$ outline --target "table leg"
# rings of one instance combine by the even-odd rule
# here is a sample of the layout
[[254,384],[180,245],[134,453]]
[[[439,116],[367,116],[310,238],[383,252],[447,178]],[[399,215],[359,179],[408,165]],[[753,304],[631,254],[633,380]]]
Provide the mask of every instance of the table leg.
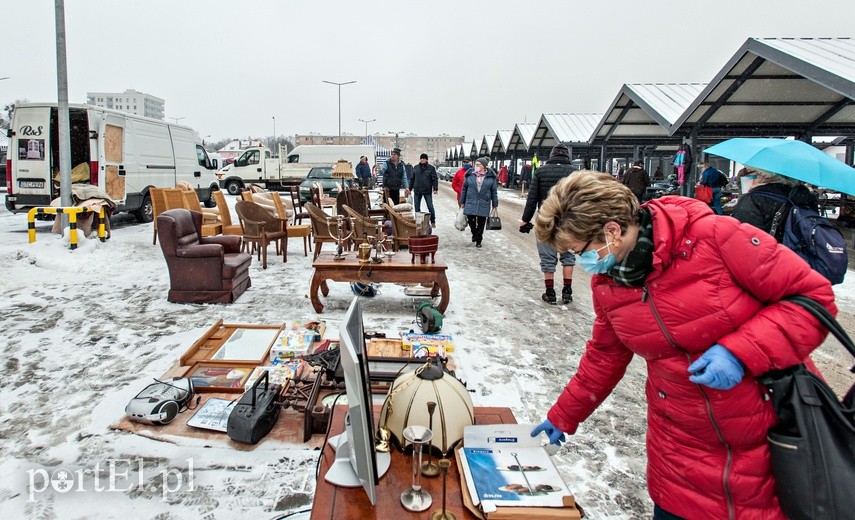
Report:
[[320,281],[320,288],[322,293],[325,297],[329,295],[329,290],[326,279],[324,279]]
[[447,307],[449,303],[450,297],[450,291],[448,281],[445,273],[443,271],[439,276],[435,288],[437,284],[441,295],[441,299],[437,309],[439,312],[444,314]]
[[318,291],[322,284],[325,286],[325,281],[321,280],[320,276],[316,270],[313,276],[310,287],[310,299],[314,309],[318,313],[322,313],[324,307],[320,300],[318,296]]

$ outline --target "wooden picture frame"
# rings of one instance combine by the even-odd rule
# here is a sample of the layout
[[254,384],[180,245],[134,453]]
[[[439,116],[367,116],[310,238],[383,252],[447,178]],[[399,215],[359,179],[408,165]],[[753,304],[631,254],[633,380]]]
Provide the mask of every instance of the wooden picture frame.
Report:
[[[237,324],[224,324],[221,318],[180,357],[179,362],[180,366],[191,366],[198,363],[204,363],[221,365],[248,364],[261,365],[267,363],[270,351],[279,339],[285,327],[284,323],[275,325]],[[253,356],[246,359],[229,358],[219,359],[214,359],[223,348],[236,343],[236,336],[240,334],[244,334],[249,338],[254,335],[256,341],[260,343]],[[267,338],[258,338],[264,336],[267,331]]]
[[225,364],[221,363],[199,362],[188,368],[183,375],[193,382],[195,393],[243,393],[245,382],[256,367],[256,364],[238,363]]

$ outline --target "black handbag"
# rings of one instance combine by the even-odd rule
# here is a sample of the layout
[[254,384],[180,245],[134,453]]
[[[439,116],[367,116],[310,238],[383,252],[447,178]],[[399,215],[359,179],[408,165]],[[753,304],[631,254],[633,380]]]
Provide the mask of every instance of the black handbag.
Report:
[[[757,378],[766,387],[779,421],[768,433],[773,473],[776,481],[776,492],[783,511],[791,520],[816,519],[836,520],[853,517],[855,510],[855,488],[852,483],[855,472],[855,384],[850,388],[842,402],[822,379],[812,373],[802,364],[782,370],[771,371]],[[855,345],[839,324],[822,305],[804,296],[794,296],[783,299],[802,306],[818,319],[843,345],[855,358]]]
[[493,208],[490,214],[487,218],[486,226],[486,230],[502,230],[502,225],[500,217],[498,215],[496,208]]

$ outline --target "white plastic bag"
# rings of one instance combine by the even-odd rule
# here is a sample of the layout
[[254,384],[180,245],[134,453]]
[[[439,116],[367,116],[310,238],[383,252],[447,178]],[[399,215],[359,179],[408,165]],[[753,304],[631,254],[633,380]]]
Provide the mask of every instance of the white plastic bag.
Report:
[[464,215],[463,208],[460,208],[457,213],[455,220],[454,225],[458,230],[462,231],[466,230],[468,226],[467,217]]

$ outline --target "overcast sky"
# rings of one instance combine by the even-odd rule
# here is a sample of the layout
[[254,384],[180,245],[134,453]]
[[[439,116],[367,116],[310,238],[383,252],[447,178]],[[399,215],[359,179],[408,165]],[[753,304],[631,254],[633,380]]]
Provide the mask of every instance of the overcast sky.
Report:
[[[852,0],[829,0],[819,3],[802,0],[635,1],[505,0],[475,1],[424,0],[389,2],[354,0],[247,1],[203,0],[65,0],[70,102],[83,104],[89,91],[121,92],[131,88],[165,99],[167,118],[175,118],[211,138],[271,136],[274,116],[277,135],[316,132],[335,135],[338,130],[338,88],[321,80],[358,83],[341,87],[341,132],[363,135],[366,126],[358,119],[377,119],[368,125],[368,132],[465,135],[469,140],[551,112],[604,112],[624,83],[657,82],[708,82],[748,37],[853,37]],[[19,99],[55,102],[57,98],[54,1],[50,0],[3,1],[3,57],[0,68],[0,99],[2,106]]]

